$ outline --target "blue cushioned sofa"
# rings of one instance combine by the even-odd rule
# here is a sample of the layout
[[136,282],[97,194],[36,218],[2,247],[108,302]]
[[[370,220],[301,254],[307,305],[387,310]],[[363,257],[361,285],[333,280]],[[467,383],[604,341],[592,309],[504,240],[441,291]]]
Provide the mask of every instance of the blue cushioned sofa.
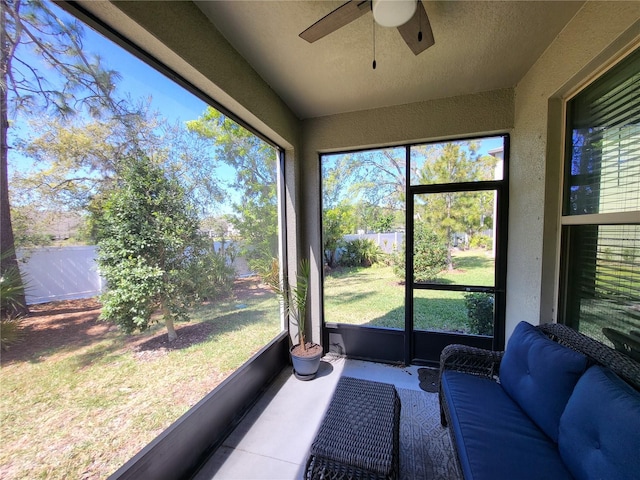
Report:
[[566,479],[640,479],[640,363],[563,325],[551,324],[536,326],[522,322],[515,329],[504,352],[494,352],[458,345],[447,346],[442,352],[440,370],[440,406],[443,426],[448,426],[460,470],[465,479],[515,480]]

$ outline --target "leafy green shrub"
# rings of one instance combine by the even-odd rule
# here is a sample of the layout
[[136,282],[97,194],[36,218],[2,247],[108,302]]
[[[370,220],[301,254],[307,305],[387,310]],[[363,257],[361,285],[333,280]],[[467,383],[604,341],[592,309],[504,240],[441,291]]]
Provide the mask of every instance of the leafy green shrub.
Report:
[[322,227],[323,249],[324,261],[329,267],[334,268],[338,263],[338,252],[344,245],[343,236],[355,229],[355,220],[353,207],[349,205],[343,204],[328,210],[323,211]]
[[483,234],[476,234],[471,237],[469,244],[470,248],[478,248],[491,249],[493,245],[493,240],[490,236]]
[[[23,301],[25,293],[25,287],[18,269],[14,267],[8,267],[0,277],[0,348],[5,351],[9,346],[22,340],[24,334],[20,312],[25,308]],[[9,253],[0,256],[0,260],[5,261]]]
[[397,259],[397,253],[386,253],[382,252],[378,261],[381,265],[388,266],[394,266],[398,260]]
[[[4,271],[0,277],[0,313],[2,318],[13,317],[16,312],[20,312],[25,306],[23,303],[25,292],[25,286],[23,282],[18,268],[14,267],[9,267]],[[3,255],[0,260],[4,260],[8,255]]]
[[201,249],[192,268],[191,280],[194,284],[193,289],[201,300],[212,300],[226,297],[231,294],[232,288],[236,273],[232,265],[236,252],[232,246],[227,246],[219,251],[215,251],[213,243],[205,239],[206,244]]
[[467,309],[468,317],[468,324],[470,333],[481,335],[493,335],[494,303],[494,297],[490,294],[477,292],[465,294],[465,305]]
[[353,241],[347,241],[342,244],[341,247],[340,255],[338,260],[338,264],[342,266],[349,267],[360,266],[360,257],[357,245],[355,244],[358,240]]
[[[414,234],[414,281],[420,282],[434,280],[440,272],[446,268],[447,264],[447,249],[445,243],[435,232],[423,224],[415,225]],[[406,245],[404,242],[400,253],[396,255],[396,261],[394,267],[394,273],[401,278],[405,279],[405,260]]]
[[103,308],[100,317],[115,322],[127,333],[145,330],[156,320],[151,314],[158,309],[166,325],[170,342],[177,337],[173,321],[188,319],[188,309],[200,300],[199,290],[205,283],[199,277],[205,265],[220,262],[214,256],[204,255],[207,250],[207,240],[199,232],[199,223],[195,208],[177,177],[166,172],[150,158],[130,158],[120,173],[118,183],[105,199],[98,218],[98,266],[107,283],[107,291],[102,297]]
[[3,350],[7,350],[12,345],[18,343],[24,339],[24,331],[22,323],[22,318],[7,317],[0,320],[0,348]]
[[378,245],[371,239],[357,239],[345,242],[339,261],[340,265],[348,267],[361,266],[368,267],[381,260],[382,256],[382,252]]

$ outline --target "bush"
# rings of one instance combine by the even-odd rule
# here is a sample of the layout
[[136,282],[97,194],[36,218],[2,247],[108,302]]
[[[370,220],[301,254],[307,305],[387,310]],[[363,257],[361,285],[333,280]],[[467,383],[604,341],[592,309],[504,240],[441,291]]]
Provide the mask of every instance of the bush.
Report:
[[4,351],[8,350],[11,345],[21,342],[24,338],[24,334],[25,334],[22,322],[22,318],[7,317],[0,320],[0,349]]
[[380,248],[373,240],[367,239],[358,239],[345,242],[339,261],[340,265],[348,267],[361,266],[368,267],[381,260],[383,254]]
[[236,255],[236,251],[234,247],[228,245],[216,253],[212,242],[207,242],[205,239],[206,246],[201,249],[194,266],[192,268],[190,277],[194,284],[193,288],[197,295],[202,300],[212,300],[226,297],[231,293],[236,273],[232,265],[232,263]]
[[467,309],[468,319],[469,333],[481,335],[493,335],[494,303],[494,295],[483,293],[473,293],[465,294],[465,305]]
[[[18,267],[8,267],[0,277],[0,316],[4,319],[10,317],[14,317],[16,313],[20,313],[25,307],[24,302],[26,287],[22,280]],[[8,258],[8,254],[1,256],[0,260],[4,262]]]
[[[25,286],[20,275],[18,268],[12,267],[8,267],[0,278],[0,349],[7,350],[10,345],[20,342],[24,338],[24,333],[20,311],[26,306],[22,303],[25,293]],[[9,254],[1,255],[0,260],[5,261]]]
[[483,234],[476,234],[471,237],[469,244],[470,248],[478,248],[491,249],[493,245],[493,241],[491,237],[487,235]]
[[[447,248],[445,244],[439,236],[425,225],[415,225],[414,234],[414,281],[421,282],[434,280],[440,272],[446,268],[447,264]],[[400,253],[396,255],[396,260],[394,268],[394,273],[401,278],[405,279],[405,260],[406,245],[404,242]]]

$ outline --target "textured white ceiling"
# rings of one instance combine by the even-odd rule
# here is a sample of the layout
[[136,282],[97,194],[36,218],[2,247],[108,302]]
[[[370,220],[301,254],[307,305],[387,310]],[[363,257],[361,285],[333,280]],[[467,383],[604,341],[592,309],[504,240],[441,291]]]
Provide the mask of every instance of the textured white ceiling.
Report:
[[376,51],[377,69],[373,70],[372,14],[368,13],[352,23],[314,43],[310,44],[298,37],[299,33],[344,2],[340,1],[200,1],[196,3],[216,27],[301,119],[448,97],[515,86],[582,5],[580,1],[465,1],[423,2],[433,30],[436,44],[418,56],[413,55],[395,28],[376,27]]

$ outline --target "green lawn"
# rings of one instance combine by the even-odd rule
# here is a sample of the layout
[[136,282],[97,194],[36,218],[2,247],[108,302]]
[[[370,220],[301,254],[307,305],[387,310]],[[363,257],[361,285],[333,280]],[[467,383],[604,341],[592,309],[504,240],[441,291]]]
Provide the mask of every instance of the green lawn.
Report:
[[[144,348],[132,349],[131,338],[112,330],[86,344],[71,343],[57,349],[44,349],[30,358],[3,364],[1,372],[0,420],[2,440],[0,452],[0,477],[4,479],[57,479],[104,478],[116,470],[267,343],[281,330],[276,297],[270,293],[237,301],[227,301],[202,307],[193,313],[191,322],[177,326],[205,332],[200,342],[181,349]],[[163,329],[159,326],[137,337],[138,341],[148,339]]]
[[[144,348],[145,342],[164,330],[159,325],[133,339],[141,347],[133,348],[132,338],[112,330],[83,342],[71,341],[59,347],[44,346],[33,355],[18,361],[3,361],[1,370],[0,421],[2,444],[0,451],[0,479],[23,479],[106,478],[190,408],[275,336],[281,330],[278,301],[273,294],[259,292],[241,298],[202,306],[193,313],[191,323],[179,324],[181,336],[189,331],[205,331],[199,341],[180,349]],[[333,274],[325,279],[325,309],[327,321],[404,328],[404,287],[394,275],[391,267],[374,267],[367,269],[353,269]],[[436,291],[416,292],[416,322],[420,329],[464,330],[466,315],[462,294]],[[460,283],[491,283],[491,260],[476,251],[456,256],[456,272],[442,276],[442,280]]]
[[[329,323],[340,323],[404,329],[405,286],[393,272],[393,267],[375,265],[370,268],[359,268],[341,269],[326,276],[324,283],[324,301],[325,321]],[[433,290],[415,290],[414,295],[414,323],[416,329],[467,332],[467,313],[464,303],[464,293]],[[493,259],[480,249],[461,252],[456,252],[454,256],[454,271],[441,274],[437,280],[441,283],[491,286],[494,284]]]

